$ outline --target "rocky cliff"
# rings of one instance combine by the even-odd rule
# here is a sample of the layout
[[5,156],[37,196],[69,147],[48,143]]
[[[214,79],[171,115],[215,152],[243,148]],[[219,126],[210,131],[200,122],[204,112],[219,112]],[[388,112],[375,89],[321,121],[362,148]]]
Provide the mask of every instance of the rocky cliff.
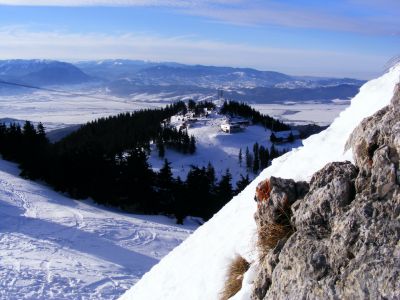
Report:
[[256,193],[258,208],[255,216],[258,234],[259,267],[253,288],[252,299],[389,299],[400,298],[400,174],[399,167],[400,145],[400,85],[397,85],[391,104],[362,121],[349,138],[346,147],[352,148],[355,165],[349,162],[336,162],[330,163],[314,174],[309,184],[286,179],[281,179],[272,177],[260,183]]

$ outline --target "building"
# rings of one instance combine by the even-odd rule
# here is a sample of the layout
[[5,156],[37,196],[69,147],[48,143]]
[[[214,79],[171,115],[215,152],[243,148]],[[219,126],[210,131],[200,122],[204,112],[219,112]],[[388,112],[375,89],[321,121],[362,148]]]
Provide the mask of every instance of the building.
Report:
[[244,127],[243,127],[238,124],[234,124],[227,122],[222,124],[221,125],[221,130],[227,133],[233,133],[238,132],[244,130]]

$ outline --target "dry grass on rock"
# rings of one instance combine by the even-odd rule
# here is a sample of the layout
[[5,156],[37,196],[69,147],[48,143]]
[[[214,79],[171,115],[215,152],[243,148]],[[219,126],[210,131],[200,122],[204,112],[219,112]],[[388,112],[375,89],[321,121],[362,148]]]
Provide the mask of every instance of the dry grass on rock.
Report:
[[258,230],[258,234],[257,247],[259,252],[260,260],[262,261],[270,250],[274,249],[280,240],[288,238],[293,232],[293,228],[289,225],[285,225],[273,223],[269,223],[261,226]]
[[230,298],[236,294],[240,290],[242,286],[243,276],[245,272],[249,269],[250,264],[242,257],[238,255],[232,261],[230,266],[228,270],[227,276],[223,292],[222,291],[220,300],[226,300]]

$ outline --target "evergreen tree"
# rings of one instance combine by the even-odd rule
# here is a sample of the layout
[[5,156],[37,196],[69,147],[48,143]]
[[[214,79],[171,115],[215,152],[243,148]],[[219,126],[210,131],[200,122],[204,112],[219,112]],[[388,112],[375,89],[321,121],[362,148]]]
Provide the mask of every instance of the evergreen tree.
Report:
[[257,174],[259,170],[260,166],[259,153],[259,146],[257,142],[256,142],[253,147],[254,160],[253,163],[253,172]]
[[174,187],[174,181],[171,169],[171,164],[166,158],[162,167],[157,175],[157,185],[159,189],[159,199],[160,211],[168,214],[174,212],[174,200],[175,200],[173,191]]
[[34,138],[36,135],[36,131],[34,127],[30,121],[26,121],[24,124],[22,131],[24,136],[24,137],[29,138]]
[[242,148],[240,148],[238,156],[239,164],[241,167],[242,165],[242,158],[243,160],[242,155]]
[[210,187],[214,186],[216,179],[215,174],[215,170],[211,162],[208,162],[207,168],[206,171],[207,177],[209,181]]
[[157,139],[156,145],[158,149],[158,155],[160,158],[164,158],[165,154],[165,150],[164,143],[161,137]]
[[279,155],[279,153],[276,149],[273,143],[270,150],[270,159],[272,160],[278,157]]
[[270,136],[270,140],[272,143],[276,143],[278,140],[273,131]]
[[288,142],[290,143],[294,142],[295,139],[293,134],[292,131],[291,131],[288,137]]
[[190,111],[194,111],[196,108],[196,102],[194,100],[190,99],[188,101],[188,108]]
[[261,169],[263,169],[267,167],[269,162],[269,153],[268,149],[263,147],[264,146],[260,146],[259,150],[260,164]]
[[194,136],[192,135],[191,134],[189,148],[189,152],[190,154],[194,154],[196,150],[196,141]]
[[245,178],[241,173],[240,178],[240,179],[236,184],[236,188],[235,193],[238,194],[245,188],[250,184],[250,180],[248,174],[247,174]]
[[160,170],[158,174],[158,181],[159,187],[166,188],[171,188],[173,180],[173,177],[171,167],[171,163],[166,159],[165,158],[163,166]]
[[45,129],[42,123],[40,121],[39,124],[37,126],[37,133],[38,141],[42,143],[46,143],[48,142],[48,138],[47,140]]
[[158,206],[155,200],[153,186],[154,178],[154,174],[149,165],[144,151],[140,149],[134,149],[129,152],[126,161],[126,166],[122,176],[126,182],[124,186],[127,190],[127,203],[123,203],[123,207],[128,210],[138,211],[145,213],[156,213]]
[[216,210],[213,206],[212,200],[212,196],[211,192],[214,188],[213,184],[210,181],[209,174],[207,174],[206,168],[200,168],[192,166],[187,176],[186,185],[186,196],[189,201],[190,198],[190,206],[191,208],[188,213],[193,216],[197,216],[207,220],[211,217]]
[[251,155],[249,150],[247,146],[246,149],[245,155],[246,163],[246,168],[249,170],[251,170],[253,165],[253,156]]
[[229,170],[230,169],[227,169],[224,175],[223,175],[216,188],[216,195],[215,195],[217,203],[217,211],[222,208],[225,204],[229,202],[233,196],[233,190],[231,182],[232,180],[232,176]]
[[190,202],[187,200],[191,199],[186,196],[188,196],[186,192],[185,186],[183,182],[179,176],[176,178],[173,188],[173,194],[175,198],[173,209],[173,213],[176,219],[176,223],[180,225],[183,225],[184,218],[189,214],[190,210],[189,205],[190,207]]

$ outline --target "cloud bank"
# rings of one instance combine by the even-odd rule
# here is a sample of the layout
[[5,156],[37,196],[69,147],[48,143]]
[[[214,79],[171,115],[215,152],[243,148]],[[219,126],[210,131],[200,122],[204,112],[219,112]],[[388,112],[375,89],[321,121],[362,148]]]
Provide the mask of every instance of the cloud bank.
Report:
[[139,59],[155,61],[173,61],[190,64],[223,65],[227,66],[250,67],[265,70],[276,70],[295,75],[344,76],[366,78],[376,75],[370,73],[370,69],[381,70],[387,58],[378,56],[364,55],[357,53],[344,53],[298,49],[275,48],[236,43],[230,43],[213,40],[199,39],[184,36],[166,37],[141,33],[111,34],[88,33],[88,34],[51,31],[32,31],[23,27],[2,27],[0,31],[0,59],[23,58],[35,58],[69,60],[85,60],[123,58],[128,59]]

